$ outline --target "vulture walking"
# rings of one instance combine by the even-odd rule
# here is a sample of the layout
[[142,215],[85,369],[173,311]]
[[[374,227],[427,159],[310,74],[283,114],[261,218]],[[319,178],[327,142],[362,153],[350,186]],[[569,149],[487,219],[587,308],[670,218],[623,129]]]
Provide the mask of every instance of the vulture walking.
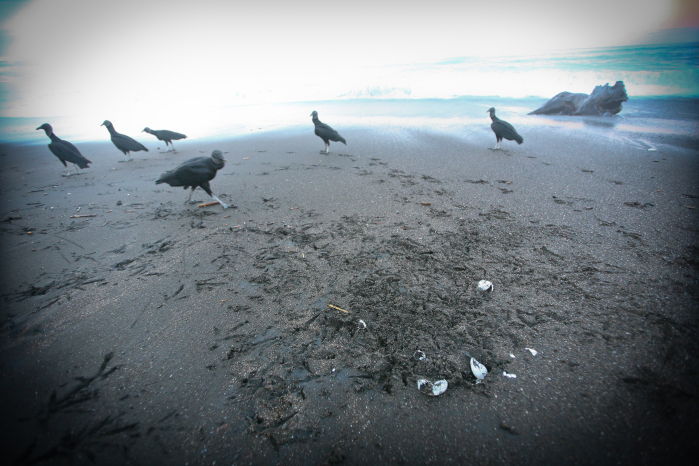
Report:
[[311,115],[310,115],[315,126],[315,134],[323,140],[325,144],[325,150],[320,151],[321,154],[329,154],[329,141],[341,142],[346,145],[346,141],[338,132],[328,125],[319,121],[317,111],[313,111]]
[[76,174],[80,174],[78,167],[83,168],[81,169],[89,168],[89,164],[92,162],[85,158],[73,144],[67,141],[63,140],[56,136],[53,132],[52,125],[45,123],[35,130],[44,130],[47,136],[50,138],[51,142],[48,146],[50,150],[63,164],[67,169],[67,174],[64,176],[71,176],[70,170],[66,162],[74,163]]
[[501,149],[501,141],[504,139],[516,141],[518,144],[522,144],[523,140],[522,136],[518,134],[514,127],[509,123],[498,118],[495,114],[495,108],[491,107],[486,113],[489,113],[492,121],[491,128],[496,136],[496,146],[493,150],[497,150]]
[[115,130],[113,125],[109,120],[105,120],[100,126],[106,126],[111,136],[111,140],[115,146],[127,156],[127,160],[131,160],[130,152],[145,151],[149,150],[139,142],[128,136],[119,133]]
[[173,152],[177,152],[176,151],[172,142],[174,140],[186,139],[188,137],[181,133],[176,132],[167,130],[153,130],[147,127],[141,132],[146,132],[155,136],[158,140],[166,142],[166,152],[170,150],[167,149],[168,143],[172,148]]
[[188,199],[185,203],[197,203],[191,199],[194,190],[199,187],[205,191],[216,201],[222,205],[224,209],[231,207],[235,208],[235,205],[227,205],[214,194],[211,189],[209,183],[216,175],[217,171],[223,168],[226,161],[220,150],[214,150],[210,157],[197,157],[186,161],[174,169],[164,172],[155,183],[157,184],[166,183],[173,187],[191,188]]

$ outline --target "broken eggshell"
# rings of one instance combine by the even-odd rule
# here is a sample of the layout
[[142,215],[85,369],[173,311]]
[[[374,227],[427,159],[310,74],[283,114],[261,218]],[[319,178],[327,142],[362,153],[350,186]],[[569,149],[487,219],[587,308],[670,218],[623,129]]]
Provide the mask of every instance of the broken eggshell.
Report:
[[488,372],[487,368],[480,363],[471,356],[470,363],[471,369],[474,376],[478,379],[477,383],[479,383],[484,379]]
[[448,386],[448,382],[445,380],[440,380],[433,382],[427,379],[421,378],[423,379],[418,379],[417,384],[418,390],[422,391],[421,392],[430,396],[438,396],[442,394],[447,390]]
[[525,350],[531,351],[529,352],[533,355],[531,356],[535,356],[539,353],[537,351],[531,348],[525,348]]
[[358,322],[358,328],[361,329],[365,329],[367,328],[367,324],[362,320],[360,319]]
[[481,280],[478,284],[477,288],[479,292],[489,292],[493,291],[493,284],[489,281],[485,280]]

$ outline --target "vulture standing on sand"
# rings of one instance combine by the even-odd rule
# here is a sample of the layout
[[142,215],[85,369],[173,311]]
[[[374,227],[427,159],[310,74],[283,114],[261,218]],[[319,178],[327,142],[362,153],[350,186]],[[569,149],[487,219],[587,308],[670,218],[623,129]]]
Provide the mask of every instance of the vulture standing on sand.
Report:
[[498,150],[501,149],[501,143],[502,139],[513,140],[520,144],[524,143],[521,135],[519,135],[513,126],[509,123],[498,118],[495,114],[495,108],[491,107],[486,113],[490,113],[491,121],[492,119],[491,128],[496,136],[496,146],[494,149]]
[[320,151],[321,154],[329,154],[329,141],[341,142],[346,145],[346,140],[335,130],[328,125],[323,123],[319,121],[317,111],[313,111],[310,116],[312,116],[312,120],[315,126],[315,134],[322,139],[325,143],[325,150]]
[[109,120],[105,120],[100,126],[106,126],[110,134],[111,140],[115,146],[127,156],[127,160],[132,160],[129,152],[133,151],[135,152],[143,150],[148,152],[148,149],[139,142],[128,136],[119,133],[114,129],[113,125]]
[[167,130],[151,130],[148,126],[141,132],[146,132],[156,136],[157,139],[166,142],[166,150],[169,143],[172,147],[172,151],[176,152],[173,145],[172,140],[186,139],[188,137],[181,133],[176,132]]
[[231,205],[227,205],[212,193],[209,183],[216,175],[217,171],[224,167],[226,161],[220,150],[214,150],[210,157],[197,157],[186,161],[174,169],[163,173],[155,184],[166,183],[173,187],[182,187],[185,189],[192,187],[186,203],[195,203],[199,201],[191,201],[192,194],[197,187],[201,187],[205,191],[215,200],[222,205],[224,209],[237,206]]
[[51,142],[48,146],[50,150],[63,164],[68,169],[66,176],[72,176],[66,161],[74,164],[76,170],[76,174],[79,174],[78,167],[83,168],[81,169],[89,168],[89,164],[92,162],[85,158],[73,144],[57,137],[53,132],[52,125],[45,123],[35,130],[39,130],[43,129],[48,137],[50,138]]

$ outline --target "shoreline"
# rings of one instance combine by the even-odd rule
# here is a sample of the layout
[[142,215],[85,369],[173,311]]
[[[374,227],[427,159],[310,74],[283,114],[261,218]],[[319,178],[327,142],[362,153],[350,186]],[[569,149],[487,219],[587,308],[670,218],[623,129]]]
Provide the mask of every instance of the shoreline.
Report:
[[[655,152],[587,132],[528,125],[523,146],[506,141],[498,152],[488,124],[463,136],[400,127],[344,128],[328,120],[348,140],[348,146],[332,143],[329,156],[317,153],[323,144],[311,131],[253,135],[228,140],[180,142],[177,153],[138,152],[130,163],[109,143],[87,145],[93,166],[77,177],[60,177],[63,167],[45,146],[4,146],[0,163],[3,271],[0,370],[4,381],[0,409],[7,433],[2,442],[13,461],[126,463],[226,461],[247,464],[359,461],[539,463],[647,462],[692,458],[699,410],[697,347],[699,160],[697,151],[662,145]],[[220,148],[228,161],[211,184],[214,193],[239,208],[184,206],[187,191],[153,184],[159,174],[189,158],[208,154]],[[449,380],[448,392],[433,399],[415,388],[419,377]],[[490,373],[480,385],[469,375],[467,352],[487,366]],[[495,285],[492,294],[481,295],[474,288],[483,275]],[[195,199],[210,200],[197,189]]]
[[[313,109],[321,110],[321,121],[328,118],[334,125],[363,129],[373,126],[377,130],[388,127],[407,127],[442,132],[448,135],[465,136],[481,131],[489,132],[490,121],[484,111],[491,106],[498,108],[498,115],[519,127],[567,127],[576,131],[607,130],[660,141],[669,139],[684,148],[692,149],[699,144],[699,114],[696,110],[699,98],[687,97],[632,97],[619,115],[600,117],[533,116],[526,115],[549,99],[536,97],[516,98],[461,96],[447,99],[354,99],[314,102],[297,102],[278,104],[262,104],[204,109],[192,112],[197,118],[177,123],[172,121],[146,123],[154,127],[164,126],[185,132],[189,137],[189,142],[196,140],[200,142],[231,139],[253,135],[292,132],[302,133],[307,130],[310,118],[306,115]],[[5,134],[3,144],[47,143],[43,133],[35,131],[36,127],[45,122],[50,122],[60,137],[78,144],[90,144],[110,141],[107,132],[99,126],[98,118],[82,117],[17,118],[0,117],[0,126]],[[161,142],[141,131],[143,125],[119,122],[116,129],[137,139],[151,149]]]

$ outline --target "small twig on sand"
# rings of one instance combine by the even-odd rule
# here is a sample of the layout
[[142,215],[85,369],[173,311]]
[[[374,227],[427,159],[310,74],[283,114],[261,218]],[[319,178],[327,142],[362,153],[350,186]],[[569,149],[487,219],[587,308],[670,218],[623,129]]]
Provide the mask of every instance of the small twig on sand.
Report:
[[328,304],[329,307],[333,308],[346,313],[348,313],[350,312],[343,309],[341,309],[341,308],[331,304]]
[[199,204],[198,207],[201,208],[219,204],[219,202],[215,201],[216,202],[211,202]]

